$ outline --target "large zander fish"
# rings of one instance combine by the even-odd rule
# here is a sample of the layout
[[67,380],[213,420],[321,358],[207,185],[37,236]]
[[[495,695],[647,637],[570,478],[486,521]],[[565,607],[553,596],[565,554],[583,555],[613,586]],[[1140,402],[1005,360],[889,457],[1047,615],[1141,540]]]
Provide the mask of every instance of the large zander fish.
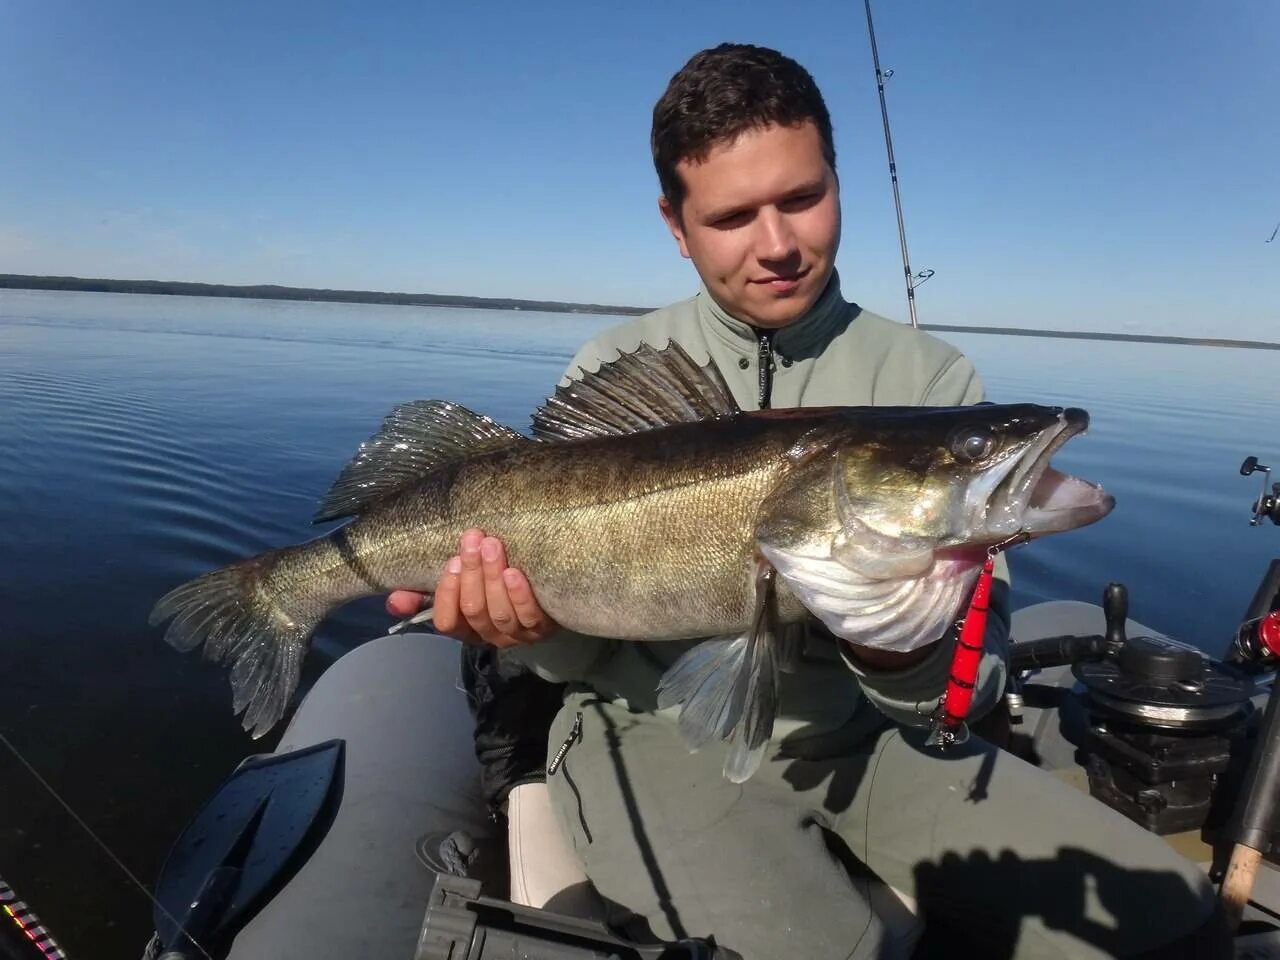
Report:
[[989,546],[1021,533],[1030,538],[1083,526],[1108,514],[1115,501],[1098,487],[1049,468],[1050,455],[1089,423],[1085,411],[1024,404],[940,408],[841,407],[742,412],[713,364],[698,366],[677,344],[658,351],[646,345],[560,388],[534,415],[532,439],[453,403],[421,400],[397,408],[343,470],[315,519],[355,518],[322,537],[243,560],[177,587],[156,604],[151,622],[173,618],[164,639],[182,651],[202,646],[206,658],[229,663],[234,709],[256,737],[280,720],[296,688],[311,634],[332,609],[353,599],[401,588],[430,592],[465,528],[478,526],[505,543],[510,564],[524,571],[545,611],[561,625],[585,634],[630,640],[704,638],[663,676],[658,703],[682,706],[679,729],[692,748],[715,738],[733,741],[724,772],[735,781],[751,776],[773,728],[781,634],[812,615],[846,641],[902,651],[939,639],[961,611]]

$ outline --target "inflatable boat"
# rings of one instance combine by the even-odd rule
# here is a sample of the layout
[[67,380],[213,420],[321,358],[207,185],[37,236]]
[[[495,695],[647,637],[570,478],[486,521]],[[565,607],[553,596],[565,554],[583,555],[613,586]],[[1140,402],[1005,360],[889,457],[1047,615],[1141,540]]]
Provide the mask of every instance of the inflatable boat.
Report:
[[[224,960],[312,960],[516,957],[732,957],[709,938],[659,946],[626,944],[598,921],[513,903],[501,869],[486,870],[477,851],[503,851],[504,838],[485,814],[456,644],[420,634],[398,634],[365,643],[333,663],[301,702],[274,753],[246,759],[177,839],[156,885],[155,935],[143,953],[148,960],[208,957]],[[1128,618],[1123,585],[1104,585],[1100,605],[1060,600],[1029,606],[1013,614],[1008,749],[1166,840],[1216,882],[1237,938],[1237,956],[1280,956],[1280,858],[1272,852],[1273,817],[1280,790],[1280,704],[1272,681],[1280,661],[1280,563],[1272,561],[1226,650],[1214,657]],[[1268,469],[1250,457],[1241,473],[1263,472],[1263,493],[1253,505],[1253,523],[1280,522],[1280,484],[1269,485]]]

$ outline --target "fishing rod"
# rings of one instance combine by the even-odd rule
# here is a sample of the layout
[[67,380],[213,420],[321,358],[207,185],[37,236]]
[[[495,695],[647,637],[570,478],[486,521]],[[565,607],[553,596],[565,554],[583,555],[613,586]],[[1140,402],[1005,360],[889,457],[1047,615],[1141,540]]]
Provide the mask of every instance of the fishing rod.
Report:
[[[146,899],[167,916],[173,916],[87,823],[25,757],[6,735],[0,732],[0,742],[55,801],[142,893]],[[26,937],[43,950],[42,943],[54,952],[45,952],[46,960],[66,960],[66,955],[24,902],[17,900],[10,887],[0,879],[0,906],[18,925]],[[212,955],[191,937],[193,949],[206,960],[213,960]]]
[[900,198],[899,183],[891,136],[885,93],[885,80],[892,76],[893,70],[882,71],[879,59],[870,4],[870,0],[864,0],[868,30],[879,98],[900,243],[910,320],[913,329],[919,327],[915,298],[915,289],[933,276],[934,270],[924,270],[917,274],[913,274],[910,266],[904,220]]
[[[1271,691],[1225,835],[1231,849],[1218,893],[1231,931],[1237,931],[1250,898],[1262,859],[1275,850],[1274,812],[1280,803],[1280,685],[1280,680],[1273,680]],[[1226,658],[1235,663],[1275,668],[1280,660],[1280,558],[1272,561],[1245,613],[1237,633],[1229,645]],[[1262,473],[1262,488],[1249,525],[1257,526],[1267,519],[1280,526],[1280,483],[1271,483],[1272,468],[1260,463],[1255,455],[1245,459],[1239,471],[1244,477]]]
[[10,885],[0,878],[0,910],[13,921],[22,935],[29,941],[44,960],[67,960],[67,956],[52,934],[41,921],[29,905],[20,899]]

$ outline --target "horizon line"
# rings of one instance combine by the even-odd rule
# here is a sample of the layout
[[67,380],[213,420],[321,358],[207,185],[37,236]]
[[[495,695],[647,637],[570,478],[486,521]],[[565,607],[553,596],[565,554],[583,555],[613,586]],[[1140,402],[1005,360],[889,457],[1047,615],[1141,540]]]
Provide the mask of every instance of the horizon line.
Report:
[[[186,281],[132,280],[47,275],[0,274],[0,289],[17,289],[237,298],[359,303],[413,306],[441,306],[563,313],[636,316],[650,312],[655,308],[584,302],[501,297],[297,287],[274,284],[220,284]],[[926,331],[1054,338],[1175,344],[1185,345],[1280,350],[1280,342],[1244,339],[1098,331],[1078,331],[963,324],[920,323],[919,328]]]

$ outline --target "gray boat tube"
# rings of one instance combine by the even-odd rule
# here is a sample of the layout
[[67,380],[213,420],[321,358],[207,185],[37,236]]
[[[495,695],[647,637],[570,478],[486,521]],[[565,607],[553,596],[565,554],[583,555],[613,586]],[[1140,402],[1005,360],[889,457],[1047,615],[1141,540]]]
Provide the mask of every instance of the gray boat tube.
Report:
[[[341,804],[327,835],[288,883],[235,938],[228,960],[345,960],[354,956],[413,957],[437,875],[419,860],[415,848],[420,836],[464,830],[477,839],[494,835],[486,816],[472,736],[473,723],[460,682],[460,654],[456,642],[430,634],[414,633],[378,638],[355,649],[328,667],[299,706],[275,752],[280,754],[333,739],[345,740],[345,780]],[[1091,604],[1057,600],[1014,612],[1011,638],[1018,643],[1067,634],[1101,635],[1105,630],[1103,609]],[[1072,743],[1062,735],[1059,710],[1027,702],[1022,709],[1024,735],[1031,736],[1044,768],[1068,774],[1078,769]],[[1280,910],[1280,875],[1269,869],[1254,888],[1254,901]],[[1053,667],[1037,672],[1036,683],[1067,692],[1075,685],[1069,667]],[[1131,620],[1129,633],[1155,633]],[[1088,787],[1074,776],[1067,781],[1081,790]],[[1245,918],[1259,917],[1251,903]],[[1209,868],[1207,847],[1202,866]]]
[[336,738],[345,740],[345,786],[335,820],[316,850],[285,887],[237,934],[228,960],[336,960],[359,956],[412,957],[436,875],[417,858],[414,845],[422,834],[463,829],[478,838],[492,834],[479,788],[479,770],[473,749],[472,720],[459,680],[460,657],[457,642],[430,634],[414,633],[376,638],[342,656],[324,672],[296,710],[276,750],[277,754]]

